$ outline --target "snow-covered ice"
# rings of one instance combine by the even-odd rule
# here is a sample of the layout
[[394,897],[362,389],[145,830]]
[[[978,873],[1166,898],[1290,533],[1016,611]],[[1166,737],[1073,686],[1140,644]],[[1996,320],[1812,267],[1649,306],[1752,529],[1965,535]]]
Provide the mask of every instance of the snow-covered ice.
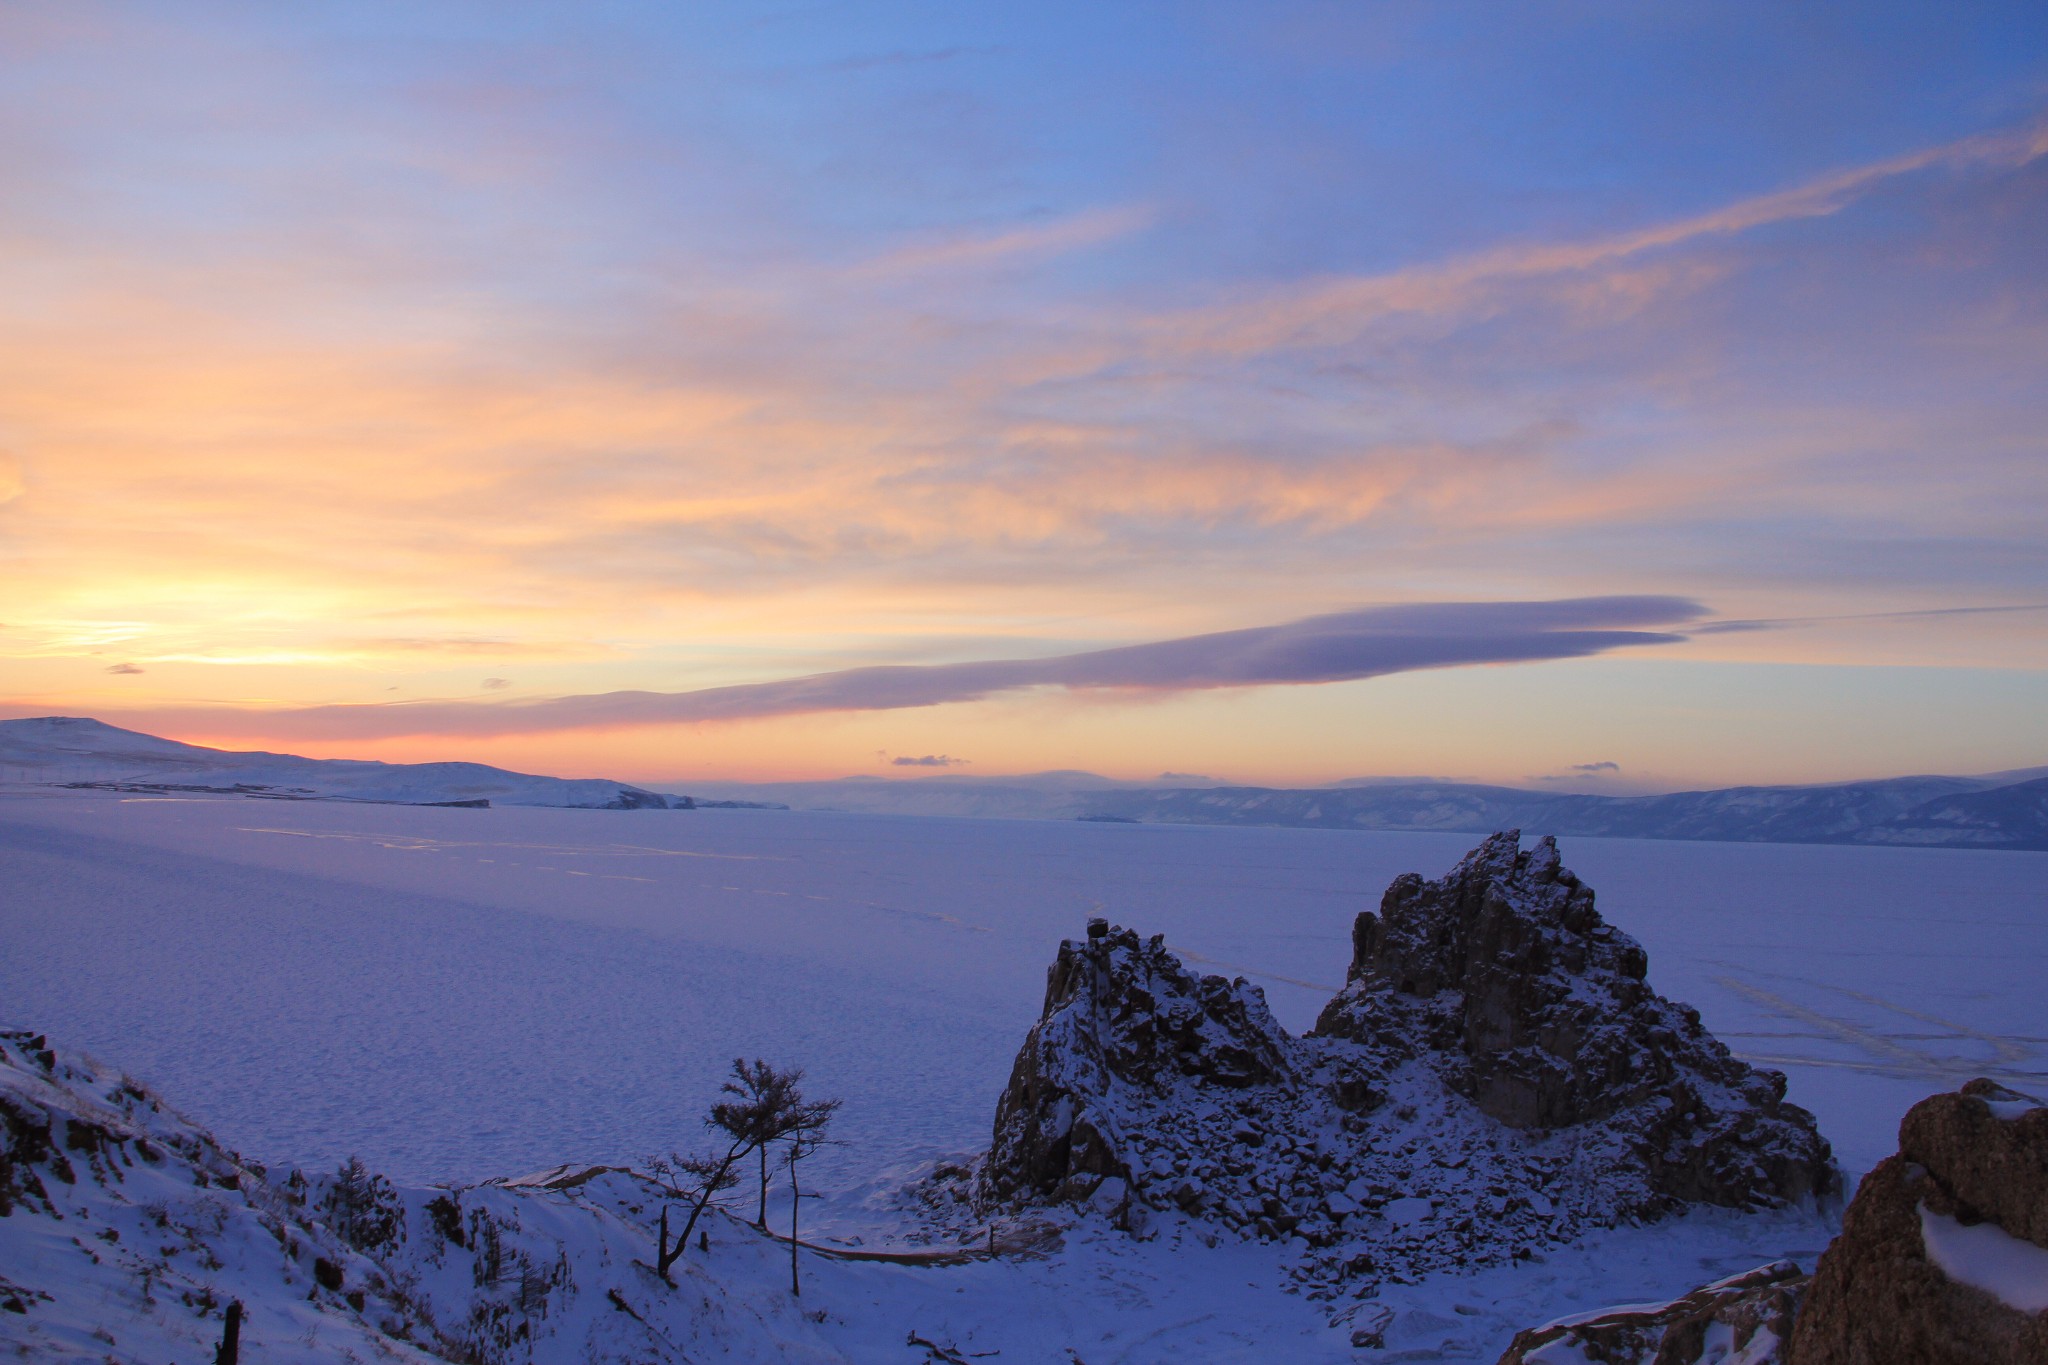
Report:
[[[634,1161],[688,1142],[720,1074],[735,1054],[806,1066],[815,1092],[845,1097],[837,1148],[819,1158],[821,1237],[886,1236],[883,1194],[934,1156],[984,1147],[996,1096],[1038,1007],[1053,949],[1095,913],[1159,934],[1196,967],[1259,981],[1283,1025],[1300,1031],[1341,981],[1352,919],[1405,870],[1438,876],[1471,846],[1470,836],[742,812],[471,810],[148,799],[18,789],[0,798],[0,1022],[42,1029],[140,1077],[252,1158],[330,1169],[351,1152],[403,1182],[468,1181],[576,1161]],[[1815,1111],[1853,1177],[1895,1148],[1897,1119],[1914,1100],[1979,1074],[2038,1091],[2048,1068],[2036,987],[2048,963],[2048,854],[1570,840],[1566,859],[1599,893],[1602,912],[1648,947],[1656,989],[1699,1006],[1708,1027],[1744,1056],[1788,1072],[1791,1098]],[[1256,1246],[1139,1243],[1084,1226],[1055,1259],[912,1274],[867,1309],[878,1343],[913,1299],[933,1329],[993,1341],[992,1301],[1090,1359],[1218,1358],[1225,1332],[1284,1333],[1314,1359],[1328,1340],[1311,1305],[1281,1294],[1277,1251]],[[1388,1292],[1388,1349],[1490,1361],[1513,1330],[1579,1308],[1662,1297],[1784,1255],[1809,1265],[1830,1231],[1819,1218],[1704,1213],[1519,1266]]]
[[[821,1088],[846,1097],[847,1169],[876,1170],[910,1150],[979,1147],[1014,1053],[1037,1013],[1053,949],[1097,913],[1166,939],[1193,967],[1257,980],[1283,1025],[1300,1032],[1341,982],[1352,919],[1405,870],[1437,876],[1469,848],[1469,836],[745,812],[458,810],[21,794],[1,797],[0,992],[14,1021],[50,1029],[149,1079],[252,1153],[323,1162],[355,1151],[402,1179],[478,1178],[575,1159],[635,1159],[670,1142],[737,1052],[807,1065]],[[1744,1056],[1788,1071],[1791,1098],[1814,1111],[1853,1175],[1894,1149],[1897,1118],[1918,1098],[1983,1073],[2028,1091],[2048,1076],[2048,1025],[2037,1000],[2048,957],[2048,854],[1577,840],[1563,847],[1610,919],[1646,945],[1657,990],[1699,1007],[1709,1028]]]

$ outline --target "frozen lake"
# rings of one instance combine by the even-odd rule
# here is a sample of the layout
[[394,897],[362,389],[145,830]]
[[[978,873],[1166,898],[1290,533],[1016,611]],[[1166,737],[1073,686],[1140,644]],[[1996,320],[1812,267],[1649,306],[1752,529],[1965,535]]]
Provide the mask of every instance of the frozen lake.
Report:
[[[921,1154],[979,1147],[1058,942],[1098,912],[1167,941],[1204,969],[1258,980],[1284,1024],[1301,1030],[1344,976],[1351,922],[1399,872],[1443,873],[1477,836],[1021,822],[797,813],[435,809],[282,802],[136,799],[14,790],[0,800],[0,1023],[44,1029],[134,1073],[254,1158],[329,1165],[351,1151],[402,1179],[478,1178],[576,1160],[632,1160],[690,1142],[719,1074],[736,1054],[806,1066],[818,1092],[845,1097],[836,1179],[857,1179]],[[1605,916],[1647,945],[1657,989],[1699,1006],[1709,1027],[1741,1054],[1785,1070],[1854,1175],[1894,1147],[1897,1117],[1919,1096],[1983,1073],[2035,1094],[2048,1087],[2048,854],[1567,839],[1564,860],[1596,889]]]

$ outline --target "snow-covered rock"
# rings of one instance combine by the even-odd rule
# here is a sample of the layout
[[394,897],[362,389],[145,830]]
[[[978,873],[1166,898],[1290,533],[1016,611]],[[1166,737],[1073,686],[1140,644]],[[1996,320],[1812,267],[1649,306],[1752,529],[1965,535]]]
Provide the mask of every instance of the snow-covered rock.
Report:
[[1157,939],[1095,921],[1086,940],[1063,942],[1050,972],[1042,1017],[1026,1039],[997,1108],[992,1145],[974,1180],[981,1208],[1101,1203],[1099,1191],[1116,1180],[1121,1210],[1143,1203],[1268,1239],[1301,1239],[1300,1277],[1313,1295],[1522,1257],[1593,1227],[1661,1216],[1696,1202],[1741,1208],[1785,1205],[1833,1188],[1836,1170],[1809,1114],[1784,1102],[1783,1077],[1747,1067],[1701,1029],[1697,1014],[1648,988],[1643,949],[1599,919],[1591,891],[1561,867],[1552,840],[1524,852],[1514,832],[1492,836],[1440,881],[1398,878],[1377,913],[1359,916],[1349,980],[1307,1037],[1292,1037],[1273,1020],[1256,985],[1193,974]]
[[1553,838],[1522,851],[1515,831],[1491,836],[1440,881],[1402,876],[1388,889],[1378,912],[1358,916],[1346,987],[1321,1014],[1316,1033],[1357,1043],[1383,1072],[1419,1058],[1449,1087],[1505,1126],[1522,1131],[1596,1130],[1628,1147],[1631,1187],[1616,1192],[1632,1215],[1658,1213],[1684,1201],[1739,1206],[1797,1199],[1832,1187],[1834,1172],[1810,1114],[1784,1102],[1784,1078],[1738,1060],[1703,1028],[1696,1010],[1660,997],[1647,984],[1648,955],[1631,937],[1601,920],[1593,891],[1563,867]]
[[1781,1365],[1807,1278],[1791,1261],[1779,1261],[1708,1284],[1671,1302],[1623,1306],[1570,1317],[1518,1333],[1498,1365],[1714,1365]]

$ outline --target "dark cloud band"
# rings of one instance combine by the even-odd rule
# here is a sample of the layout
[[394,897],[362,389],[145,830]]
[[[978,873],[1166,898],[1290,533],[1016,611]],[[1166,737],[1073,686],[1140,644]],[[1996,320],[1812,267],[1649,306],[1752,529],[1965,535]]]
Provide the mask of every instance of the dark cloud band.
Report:
[[492,736],[600,728],[728,721],[821,712],[890,710],[978,700],[1002,692],[1046,686],[1082,691],[1162,692],[1349,681],[1424,669],[1585,657],[1631,646],[1669,644],[1686,638],[1666,628],[1691,623],[1708,613],[1697,601],[1666,596],[1616,596],[1528,602],[1444,603],[1365,608],[1274,625],[1043,658],[855,668],[782,680],[671,693],[631,691],[520,701],[456,701],[339,705],[259,712],[182,711],[155,715],[156,723],[293,738],[374,738],[419,735]]

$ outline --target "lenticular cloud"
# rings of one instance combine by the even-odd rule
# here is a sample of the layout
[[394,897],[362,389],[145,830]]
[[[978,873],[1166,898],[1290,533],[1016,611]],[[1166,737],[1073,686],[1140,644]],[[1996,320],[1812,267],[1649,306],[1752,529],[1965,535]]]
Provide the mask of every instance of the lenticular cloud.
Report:
[[[503,735],[593,728],[748,719],[818,712],[902,709],[981,699],[998,693],[1044,686],[1082,691],[1164,692],[1349,681],[1424,669],[1584,657],[1626,647],[1673,643],[1687,638],[1673,629],[1708,614],[1699,602],[1669,596],[1612,596],[1529,602],[1439,603],[1362,608],[1284,623],[1041,658],[853,668],[780,680],[670,693],[631,691],[505,702],[467,701],[325,706],[250,714],[250,724],[268,736],[363,738],[414,735]],[[207,713],[207,729],[218,733],[223,715]]]

